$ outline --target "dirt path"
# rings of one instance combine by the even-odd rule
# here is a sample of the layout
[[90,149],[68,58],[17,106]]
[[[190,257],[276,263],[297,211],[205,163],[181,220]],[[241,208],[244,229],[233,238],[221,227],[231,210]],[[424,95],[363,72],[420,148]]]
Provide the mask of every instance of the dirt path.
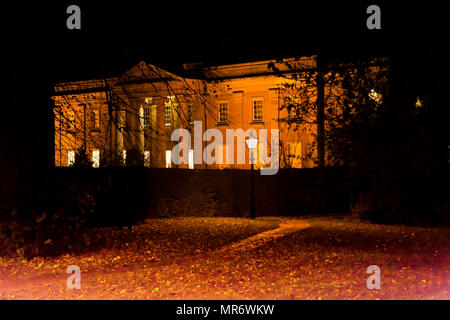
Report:
[[221,248],[213,252],[212,254],[237,254],[241,251],[245,251],[252,250],[258,247],[265,245],[267,242],[272,241],[303,229],[310,227],[310,225],[307,220],[293,219],[286,219],[281,222],[279,228],[274,229],[266,231],[240,241]]

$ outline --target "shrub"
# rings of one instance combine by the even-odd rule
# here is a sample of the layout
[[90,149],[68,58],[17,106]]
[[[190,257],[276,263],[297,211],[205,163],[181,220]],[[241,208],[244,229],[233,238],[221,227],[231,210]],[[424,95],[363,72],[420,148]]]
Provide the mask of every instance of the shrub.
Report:
[[92,167],[93,163],[91,158],[90,156],[84,148],[83,147],[79,149],[78,149],[75,155],[75,162],[72,167],[88,168]]
[[40,255],[44,256],[61,254],[68,249],[72,249],[75,243],[82,246],[83,239],[79,239],[80,232],[87,222],[89,217],[95,212],[95,202],[89,189],[78,184],[64,188],[61,184],[52,190],[48,190],[40,192],[28,202],[16,209],[11,209],[0,225],[0,232],[1,254],[16,255],[26,258],[30,258]]
[[142,152],[140,150],[136,149],[129,149],[127,151],[126,166],[141,167],[145,166],[144,165],[144,156]]
[[371,191],[360,193],[358,199],[352,205],[352,211],[360,213],[363,218],[376,223],[398,224],[422,226],[439,225],[443,225],[448,224],[448,212],[446,215],[446,209],[448,206],[448,200],[446,194],[447,186],[441,182],[444,180],[440,177],[434,177],[428,174],[415,174],[381,182],[375,184]]

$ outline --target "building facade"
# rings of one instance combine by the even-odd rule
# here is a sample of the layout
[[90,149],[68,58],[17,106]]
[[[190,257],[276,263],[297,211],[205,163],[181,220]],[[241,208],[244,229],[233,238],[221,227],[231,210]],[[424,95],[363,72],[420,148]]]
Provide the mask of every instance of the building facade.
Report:
[[[255,129],[258,135],[262,128],[267,130],[267,152],[270,153],[271,129],[279,129],[280,167],[306,168],[314,166],[314,161],[304,156],[315,152],[311,149],[315,127],[301,128],[297,125],[289,125],[279,120],[286,117],[286,110],[280,110],[280,88],[287,80],[279,74],[290,72],[285,64],[274,61],[262,61],[204,68],[192,64],[183,66],[185,71],[181,76],[142,61],[126,72],[116,77],[61,83],[57,85],[53,96],[55,123],[55,166],[71,166],[81,159],[81,152],[93,167],[120,165],[165,168],[175,167],[195,169],[250,169],[249,150],[245,148],[245,160],[239,159],[238,139],[246,139],[245,132],[249,129]],[[194,134],[204,135],[206,129],[218,129],[223,135],[223,141],[215,141],[219,147],[212,151],[219,163],[209,163],[204,156],[200,163],[194,160],[195,149],[201,146],[194,143]],[[176,165],[172,162],[172,149],[180,141],[171,141],[171,135],[177,128],[184,128],[192,134],[187,163]],[[258,153],[263,142],[260,138],[255,152],[256,166],[263,166]],[[315,58],[304,57],[301,63],[315,69]],[[203,153],[210,142],[203,141],[201,147]],[[275,65],[279,72],[274,73],[268,64]],[[227,131],[232,129],[235,135],[227,135]]]

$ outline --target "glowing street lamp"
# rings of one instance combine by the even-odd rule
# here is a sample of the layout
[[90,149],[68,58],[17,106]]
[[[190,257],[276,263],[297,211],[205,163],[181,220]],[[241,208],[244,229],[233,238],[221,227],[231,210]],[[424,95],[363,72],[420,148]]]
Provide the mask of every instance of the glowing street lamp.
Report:
[[254,137],[251,135],[246,141],[247,145],[249,149],[255,149],[257,146],[258,139]]
[[250,152],[251,173],[251,200],[250,215],[251,219],[255,219],[256,215],[255,209],[255,205],[254,184],[254,161],[255,163],[254,155],[254,151],[257,147],[258,139],[252,135],[246,140],[246,142]]

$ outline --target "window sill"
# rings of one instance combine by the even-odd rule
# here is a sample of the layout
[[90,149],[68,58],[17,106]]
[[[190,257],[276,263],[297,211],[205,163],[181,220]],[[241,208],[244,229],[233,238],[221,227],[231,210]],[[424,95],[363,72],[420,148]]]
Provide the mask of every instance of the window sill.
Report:
[[215,125],[220,126],[228,126],[231,124],[228,122],[219,122]]
[[264,120],[252,120],[254,121],[250,122],[250,124],[264,124]]

